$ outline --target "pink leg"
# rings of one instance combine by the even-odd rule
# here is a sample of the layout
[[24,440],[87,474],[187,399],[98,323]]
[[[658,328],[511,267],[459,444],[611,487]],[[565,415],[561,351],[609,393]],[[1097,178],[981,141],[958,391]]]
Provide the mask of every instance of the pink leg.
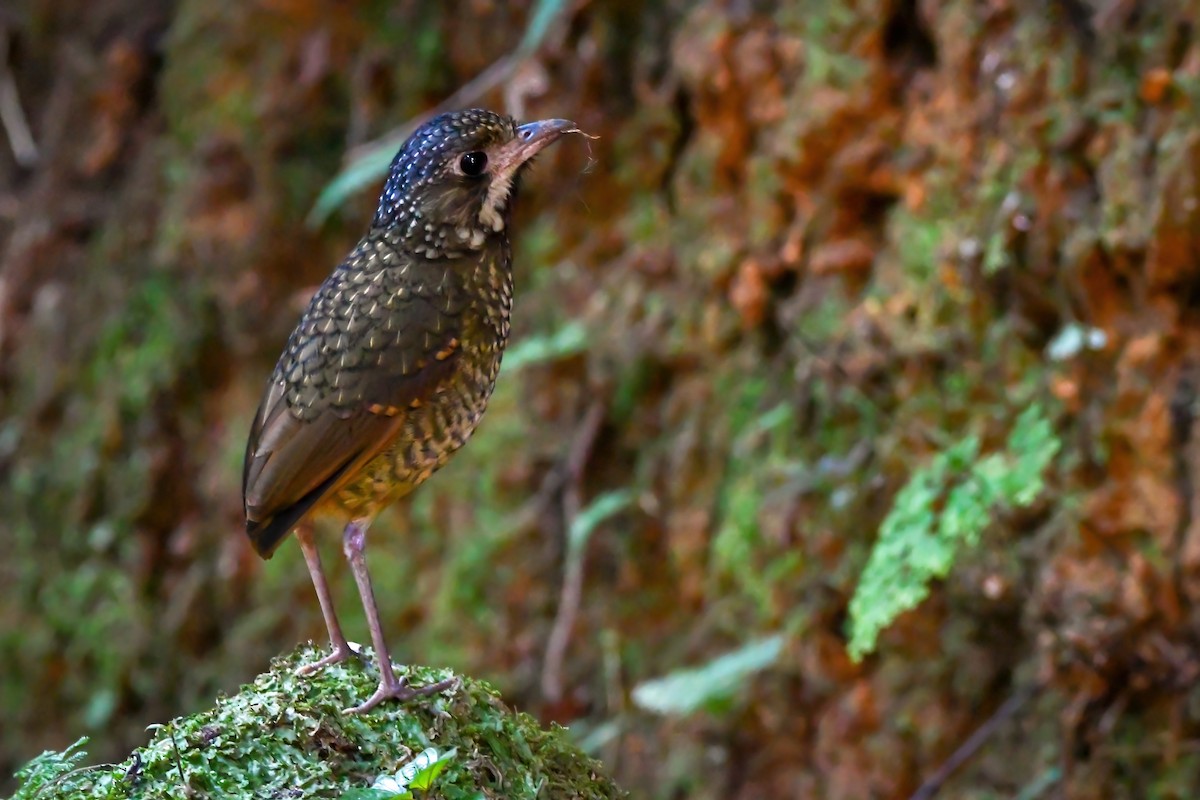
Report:
[[306,521],[296,528],[295,532],[307,564],[327,627],[332,648],[331,653],[315,662],[301,666],[295,673],[302,676],[308,676],[331,664],[338,663],[356,655],[350,647],[342,632],[334,609],[331,594],[322,567],[319,553],[314,541],[311,523]]
[[384,638],[371,584],[365,561],[365,536],[369,520],[353,520],[347,526],[344,533],[344,551],[353,572],[367,618],[379,666],[380,684],[374,694],[361,705],[346,709],[343,713],[365,713],[386,699],[404,700],[441,691],[456,683],[454,678],[418,689],[409,687],[404,679],[397,679]]

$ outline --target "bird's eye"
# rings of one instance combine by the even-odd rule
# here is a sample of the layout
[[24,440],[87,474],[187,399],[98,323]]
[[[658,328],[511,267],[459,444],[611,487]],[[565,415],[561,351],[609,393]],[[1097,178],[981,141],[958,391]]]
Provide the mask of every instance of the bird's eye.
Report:
[[459,162],[460,169],[466,176],[477,177],[481,175],[486,167],[487,163],[487,157],[486,153],[479,151],[473,151],[462,155]]

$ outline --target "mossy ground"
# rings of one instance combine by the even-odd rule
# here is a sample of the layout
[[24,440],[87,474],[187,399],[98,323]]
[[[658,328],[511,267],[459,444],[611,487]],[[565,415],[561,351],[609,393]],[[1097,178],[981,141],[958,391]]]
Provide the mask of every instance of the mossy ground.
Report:
[[[366,715],[345,715],[341,710],[368,697],[378,681],[375,669],[356,662],[333,666],[312,677],[297,678],[295,669],[323,654],[310,644],[273,661],[270,669],[236,695],[220,698],[212,709],[177,719],[157,728],[150,741],[121,763],[71,770],[72,758],[54,752],[34,760],[19,773],[22,784],[12,800],[77,800],[99,798],[329,798],[370,786],[379,774],[393,774],[427,747],[457,751],[429,795],[454,800],[461,798],[613,798],[625,796],[600,770],[600,765],[573,746],[561,728],[542,729],[532,717],[510,710],[488,684],[460,676],[458,686],[429,697],[382,705]],[[419,687],[452,676],[449,670],[412,666],[406,673],[411,684]]]

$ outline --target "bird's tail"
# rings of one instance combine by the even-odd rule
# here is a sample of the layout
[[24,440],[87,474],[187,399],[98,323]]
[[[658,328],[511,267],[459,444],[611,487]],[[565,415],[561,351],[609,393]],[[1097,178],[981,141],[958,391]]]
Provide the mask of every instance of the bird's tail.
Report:
[[257,518],[256,508],[246,505],[246,533],[257,553],[264,559],[269,559],[282,541],[315,506],[339,485],[350,468],[356,463],[351,459],[345,466],[335,471],[319,485],[311,490],[297,501],[261,518]]
[[323,496],[321,491],[313,491],[298,502],[262,520],[256,520],[247,515],[246,524],[246,532],[256,552],[264,559],[270,559],[280,544],[312,508],[315,503]]

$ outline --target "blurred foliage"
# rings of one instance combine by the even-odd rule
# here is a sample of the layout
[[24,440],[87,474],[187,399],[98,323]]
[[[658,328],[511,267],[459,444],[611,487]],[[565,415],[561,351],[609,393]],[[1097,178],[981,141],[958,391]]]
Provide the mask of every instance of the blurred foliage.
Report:
[[17,771],[18,791],[14,798],[33,798],[39,796],[48,796],[45,791],[50,789],[72,774],[78,774],[78,765],[87,755],[84,749],[88,739],[84,736],[61,752],[53,751],[46,751],[36,757]]
[[739,690],[746,687],[755,674],[771,666],[778,660],[783,644],[782,636],[774,636],[761,641],[750,643],[735,651],[715,658],[701,668],[681,671],[640,684],[632,691],[632,698],[641,708],[660,714],[686,715],[702,708],[717,708]]
[[[297,547],[260,564],[242,537],[239,477],[247,427],[266,375],[311,291],[361,235],[374,207],[370,191],[348,195],[318,231],[303,221],[340,167],[501,64],[508,70],[478,101],[525,118],[570,117],[601,139],[548,152],[530,175],[517,210],[515,335],[489,413],[468,448],[415,495],[372,527],[370,558],[385,624],[400,657],[490,679],[521,709],[575,727],[621,782],[648,797],[909,797],[1010,694],[1033,681],[1047,689],[957,772],[943,793],[968,800],[1025,793],[1058,766],[1060,791],[1073,797],[1195,796],[1200,728],[1200,527],[1195,522],[1200,329],[1194,311],[1200,261],[1200,54],[1193,3],[979,2],[489,2],[20,0],[0,10],[11,75],[43,160],[22,167],[0,137],[0,578],[0,773],[89,734],[96,759],[124,758],[150,724],[206,707],[323,626]],[[781,643],[732,694],[697,713],[652,715],[637,707],[633,688],[671,676],[724,675],[730,656],[764,641]],[[936,546],[935,583],[909,572],[865,595],[894,531]],[[856,592],[889,619],[924,586],[929,596],[884,630],[871,658],[851,660],[846,633]],[[339,609],[358,609],[354,585],[341,559],[327,559]],[[1045,410],[1025,444],[1011,439],[1022,403]],[[545,680],[554,632],[568,631],[557,682]],[[366,632],[360,615],[343,612],[352,639]]]
[[[383,180],[397,149],[416,126],[411,122],[381,141],[363,146],[363,150],[331,181],[320,192],[308,217],[309,224],[318,225],[323,222],[352,195]],[[531,57],[541,45],[553,24],[567,8],[566,0],[537,0],[530,12],[528,25],[515,50],[504,56],[486,71],[438,106],[443,110],[476,105],[478,96],[515,71],[521,60]]]

